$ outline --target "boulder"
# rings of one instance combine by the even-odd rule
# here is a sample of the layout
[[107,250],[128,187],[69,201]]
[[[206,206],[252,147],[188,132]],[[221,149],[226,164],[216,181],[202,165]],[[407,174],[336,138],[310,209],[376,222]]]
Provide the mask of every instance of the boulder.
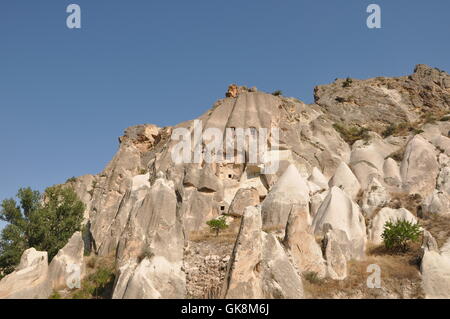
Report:
[[427,197],[426,197],[421,206],[422,208],[422,213],[425,218],[433,214],[446,215],[450,214],[450,202],[449,195],[445,192],[436,190]]
[[327,196],[321,205],[317,213],[313,218],[312,227],[316,235],[325,235],[328,230],[328,226],[335,230],[340,230],[346,233],[347,237],[352,244],[350,254],[352,258],[359,259],[364,256],[366,240],[366,230],[365,221],[358,205],[351,200],[351,199],[344,191],[337,187],[332,187]]
[[400,169],[396,161],[389,157],[385,161],[383,165],[384,181],[386,184],[395,187],[400,187],[402,183],[400,172]]
[[313,234],[309,222],[309,214],[307,210],[300,208],[302,207],[293,206],[289,217],[284,240],[284,245],[289,251],[298,270],[302,272],[314,272],[320,277],[325,277],[326,271],[325,262],[322,255],[322,251]]
[[348,194],[353,200],[357,197],[361,189],[359,181],[345,162],[341,162],[341,163],[336,170],[335,173],[329,182],[329,187],[338,187],[344,190],[344,192]]
[[285,229],[290,211],[292,205],[308,206],[310,197],[309,194],[309,188],[305,179],[300,174],[296,167],[294,165],[290,165],[272,188],[263,202],[261,207],[264,227]]
[[221,294],[223,298],[232,299],[282,298],[284,299],[303,298],[303,288],[301,279],[289,261],[288,257],[280,243],[272,234],[268,234],[262,231],[261,207],[247,207],[242,220],[240,230],[227,268],[227,272]]
[[66,289],[81,288],[81,281],[84,275],[84,265],[83,261],[84,255],[84,244],[81,232],[76,232],[64,247],[58,251],[57,255],[53,258],[49,266],[49,277],[52,287],[55,291]]
[[260,202],[258,190],[255,188],[240,188],[236,194],[232,202],[228,211],[228,214],[234,216],[238,217],[242,216],[246,207],[251,206],[259,205]]
[[313,219],[317,212],[325,198],[326,198],[328,194],[327,192],[323,192],[321,193],[317,193],[310,197],[310,215]]
[[349,167],[350,165],[352,171],[355,175],[360,183],[362,189],[366,189],[373,178],[376,178],[382,181],[383,175],[383,165],[387,156],[397,150],[399,147],[391,144],[382,139],[379,135],[373,132],[368,132],[369,138],[368,140],[360,140],[354,143],[352,147],[351,157]]
[[321,190],[328,190],[329,186],[328,185],[328,180],[322,173],[318,168],[314,167],[312,170],[311,174],[308,179],[308,181],[309,181],[320,187]]
[[48,263],[47,252],[36,251],[34,248],[30,248],[23,253],[19,264],[14,272],[4,277],[0,282],[0,299],[46,299],[52,294],[52,289],[48,277]]
[[428,244],[423,246],[424,252],[421,265],[422,281],[422,286],[425,294],[425,298],[430,299],[450,299],[450,241],[449,239],[439,252],[437,245],[433,244],[432,245]]
[[127,225],[126,234],[119,244],[117,260],[120,272],[114,291],[113,298],[184,298],[186,293],[185,286],[185,275],[183,268],[184,235],[180,219],[177,213],[177,200],[173,183],[164,178],[164,174],[158,173],[158,177],[137,211],[133,213]]
[[411,194],[417,193],[425,197],[433,193],[436,186],[436,181],[439,171],[439,165],[437,161],[434,147],[420,135],[415,135],[408,143],[406,148],[404,157],[400,169],[403,185],[403,189],[407,192]]
[[343,231],[329,227],[325,235],[323,244],[325,248],[326,270],[327,274],[331,279],[336,280],[344,280],[347,276],[347,260],[351,259],[349,252],[352,250],[351,243],[348,238],[346,233]]

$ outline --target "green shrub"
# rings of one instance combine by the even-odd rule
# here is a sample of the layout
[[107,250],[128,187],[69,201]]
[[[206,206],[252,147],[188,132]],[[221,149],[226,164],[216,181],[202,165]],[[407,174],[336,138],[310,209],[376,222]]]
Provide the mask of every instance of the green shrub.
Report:
[[409,248],[409,242],[418,242],[421,232],[419,224],[415,223],[405,220],[398,220],[394,222],[392,221],[385,222],[384,229],[382,236],[384,243],[385,247],[389,250],[395,251],[406,252]]
[[210,228],[212,232],[213,230],[216,234],[217,237],[220,231],[225,229],[229,227],[228,226],[225,220],[225,216],[221,216],[221,217],[207,221],[206,223]]
[[73,299],[99,299],[110,298],[112,294],[112,289],[114,284],[115,276],[114,267],[111,265],[102,265],[92,274],[83,280],[81,284],[81,288],[74,292],[72,296]]
[[365,141],[369,140],[369,131],[367,128],[355,126],[345,126],[342,124],[335,123],[333,126],[335,130],[339,132],[344,141],[349,144],[352,145],[358,140],[365,140]]
[[397,129],[397,125],[393,124],[391,124],[382,132],[382,136],[385,138],[386,138],[393,135],[396,131]]
[[281,96],[282,95],[282,91],[281,90],[277,90],[273,92],[272,95],[277,96]]
[[76,177],[72,177],[68,179],[67,178],[66,183],[73,183],[77,181],[77,178]]
[[313,284],[319,285],[323,283],[323,279],[322,279],[319,277],[317,272],[309,271],[308,272],[304,272],[303,275],[304,279]]
[[348,78],[344,81],[342,86],[345,88],[350,87],[353,82],[353,81],[350,77],[346,77]]
[[50,295],[49,299],[61,299],[61,294],[60,296],[59,292],[55,291]]
[[143,249],[138,257],[139,262],[140,262],[145,259],[145,258],[150,259],[154,257],[154,254],[152,250],[148,247],[147,247]]

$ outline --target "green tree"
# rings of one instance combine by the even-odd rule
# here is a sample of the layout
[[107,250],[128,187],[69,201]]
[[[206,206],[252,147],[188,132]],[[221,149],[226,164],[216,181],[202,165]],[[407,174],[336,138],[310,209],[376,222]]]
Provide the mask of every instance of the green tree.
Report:
[[217,237],[220,231],[225,229],[229,227],[228,226],[225,219],[225,216],[222,216],[222,217],[215,219],[210,220],[205,223],[210,227],[211,231],[215,231]]
[[414,242],[418,241],[420,236],[421,232],[419,224],[415,223],[405,220],[399,220],[395,221],[390,221],[386,222],[384,226],[384,230],[382,236],[386,248],[390,250],[405,252],[408,250],[410,242]]
[[6,199],[1,204],[0,219],[6,222],[7,226],[2,231],[0,237],[0,272],[7,274],[13,271],[15,266],[19,263],[23,251],[31,247],[48,252],[49,260],[51,260],[56,254],[67,242],[73,233],[80,230],[85,206],[78,198],[73,189],[60,186],[48,187],[42,197],[38,191],[34,191],[30,188],[20,188],[17,194],[18,203],[13,199]]

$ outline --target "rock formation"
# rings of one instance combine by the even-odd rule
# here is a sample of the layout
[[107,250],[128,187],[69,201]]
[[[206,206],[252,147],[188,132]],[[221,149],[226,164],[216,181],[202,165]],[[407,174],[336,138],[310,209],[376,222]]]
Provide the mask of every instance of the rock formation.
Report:
[[8,275],[0,281],[0,299],[47,299],[51,292],[51,286],[48,280],[48,266],[47,253],[37,251],[33,248],[30,248],[23,253],[19,264],[14,272]]
[[242,220],[241,226],[230,261],[227,274],[222,292],[222,296],[226,298],[237,299],[280,298],[302,298],[303,294],[303,288],[301,279],[289,261],[288,257],[281,245],[274,235],[262,231],[261,207],[247,207]]
[[[53,290],[62,290],[70,278],[69,263],[84,267],[83,248],[92,255],[114,258],[116,268],[112,298],[184,298],[199,294],[207,287],[206,296],[228,298],[302,298],[306,296],[305,274],[312,273],[325,280],[348,280],[352,270],[350,263],[365,261],[366,243],[381,244],[380,236],[386,221],[393,218],[433,222],[437,218],[447,218],[450,213],[450,120],[450,76],[445,72],[419,64],[412,75],[395,78],[380,77],[366,80],[339,80],[315,88],[315,103],[308,105],[298,100],[232,85],[224,97],[197,119],[162,128],[149,124],[129,127],[119,141],[119,148],[115,156],[101,173],[76,178],[65,185],[74,189],[86,206],[83,237],[77,232],[49,264],[45,253],[30,249],[25,252],[17,270],[0,280],[0,298],[47,298]],[[439,227],[429,227],[438,240],[425,246],[422,264],[423,286],[427,297],[448,297],[448,239]],[[228,214],[230,230],[216,239],[210,234],[206,221]],[[198,247],[217,247],[221,240],[234,249],[219,256],[213,251],[202,252],[203,258],[192,257]],[[211,160],[210,137],[215,134],[221,142],[217,147],[221,160]],[[250,148],[240,150],[236,140],[241,131],[245,133],[244,146],[257,145],[260,152],[256,158]],[[200,277],[206,274],[215,287],[202,286]],[[192,269],[205,264],[206,270]]]

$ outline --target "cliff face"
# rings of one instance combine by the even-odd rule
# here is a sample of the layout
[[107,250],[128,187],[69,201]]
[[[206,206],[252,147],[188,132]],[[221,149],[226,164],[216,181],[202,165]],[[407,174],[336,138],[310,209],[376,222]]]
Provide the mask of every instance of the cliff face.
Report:
[[[120,139],[119,151],[100,175],[79,177],[71,184],[88,207],[84,218],[91,234],[84,239],[92,254],[115,258],[117,274],[113,294],[113,298],[184,298],[188,297],[285,298],[320,297],[309,292],[311,284],[304,286],[306,274],[315,273],[322,280],[347,280],[353,273],[348,261],[372,259],[370,251],[372,228],[379,229],[377,214],[384,207],[391,207],[383,218],[401,216],[395,209],[407,209],[419,219],[450,215],[450,159],[450,122],[446,116],[450,111],[450,77],[447,73],[419,64],[411,76],[395,78],[355,79],[340,80],[315,88],[315,104],[307,105],[296,99],[268,94],[253,89],[237,88],[236,94],[216,102],[212,108],[197,119],[171,127],[160,128],[154,125],[141,125],[128,128]],[[269,140],[258,139],[266,153],[254,163],[250,150],[243,151],[244,161],[208,161],[206,157],[196,160],[196,149],[203,149],[208,142],[195,140],[195,134],[208,134],[214,128],[225,146],[230,137],[226,132],[247,129],[261,137],[260,129],[269,129]],[[426,263],[424,280],[434,281],[442,275],[432,267],[435,259],[450,269],[444,251],[440,256],[439,247],[430,252],[425,246]],[[209,234],[205,221],[227,214],[229,229],[217,238]],[[188,153],[191,162],[177,163],[172,155],[180,152],[180,139],[176,140],[177,132],[188,132],[191,148]],[[448,282],[432,295],[450,295]],[[384,292],[387,297],[412,297],[408,294]],[[271,173],[264,169],[275,163],[278,169]],[[240,151],[235,146],[230,149],[235,154]],[[424,287],[426,296],[430,286],[425,283]],[[414,200],[400,200],[412,195]]]

